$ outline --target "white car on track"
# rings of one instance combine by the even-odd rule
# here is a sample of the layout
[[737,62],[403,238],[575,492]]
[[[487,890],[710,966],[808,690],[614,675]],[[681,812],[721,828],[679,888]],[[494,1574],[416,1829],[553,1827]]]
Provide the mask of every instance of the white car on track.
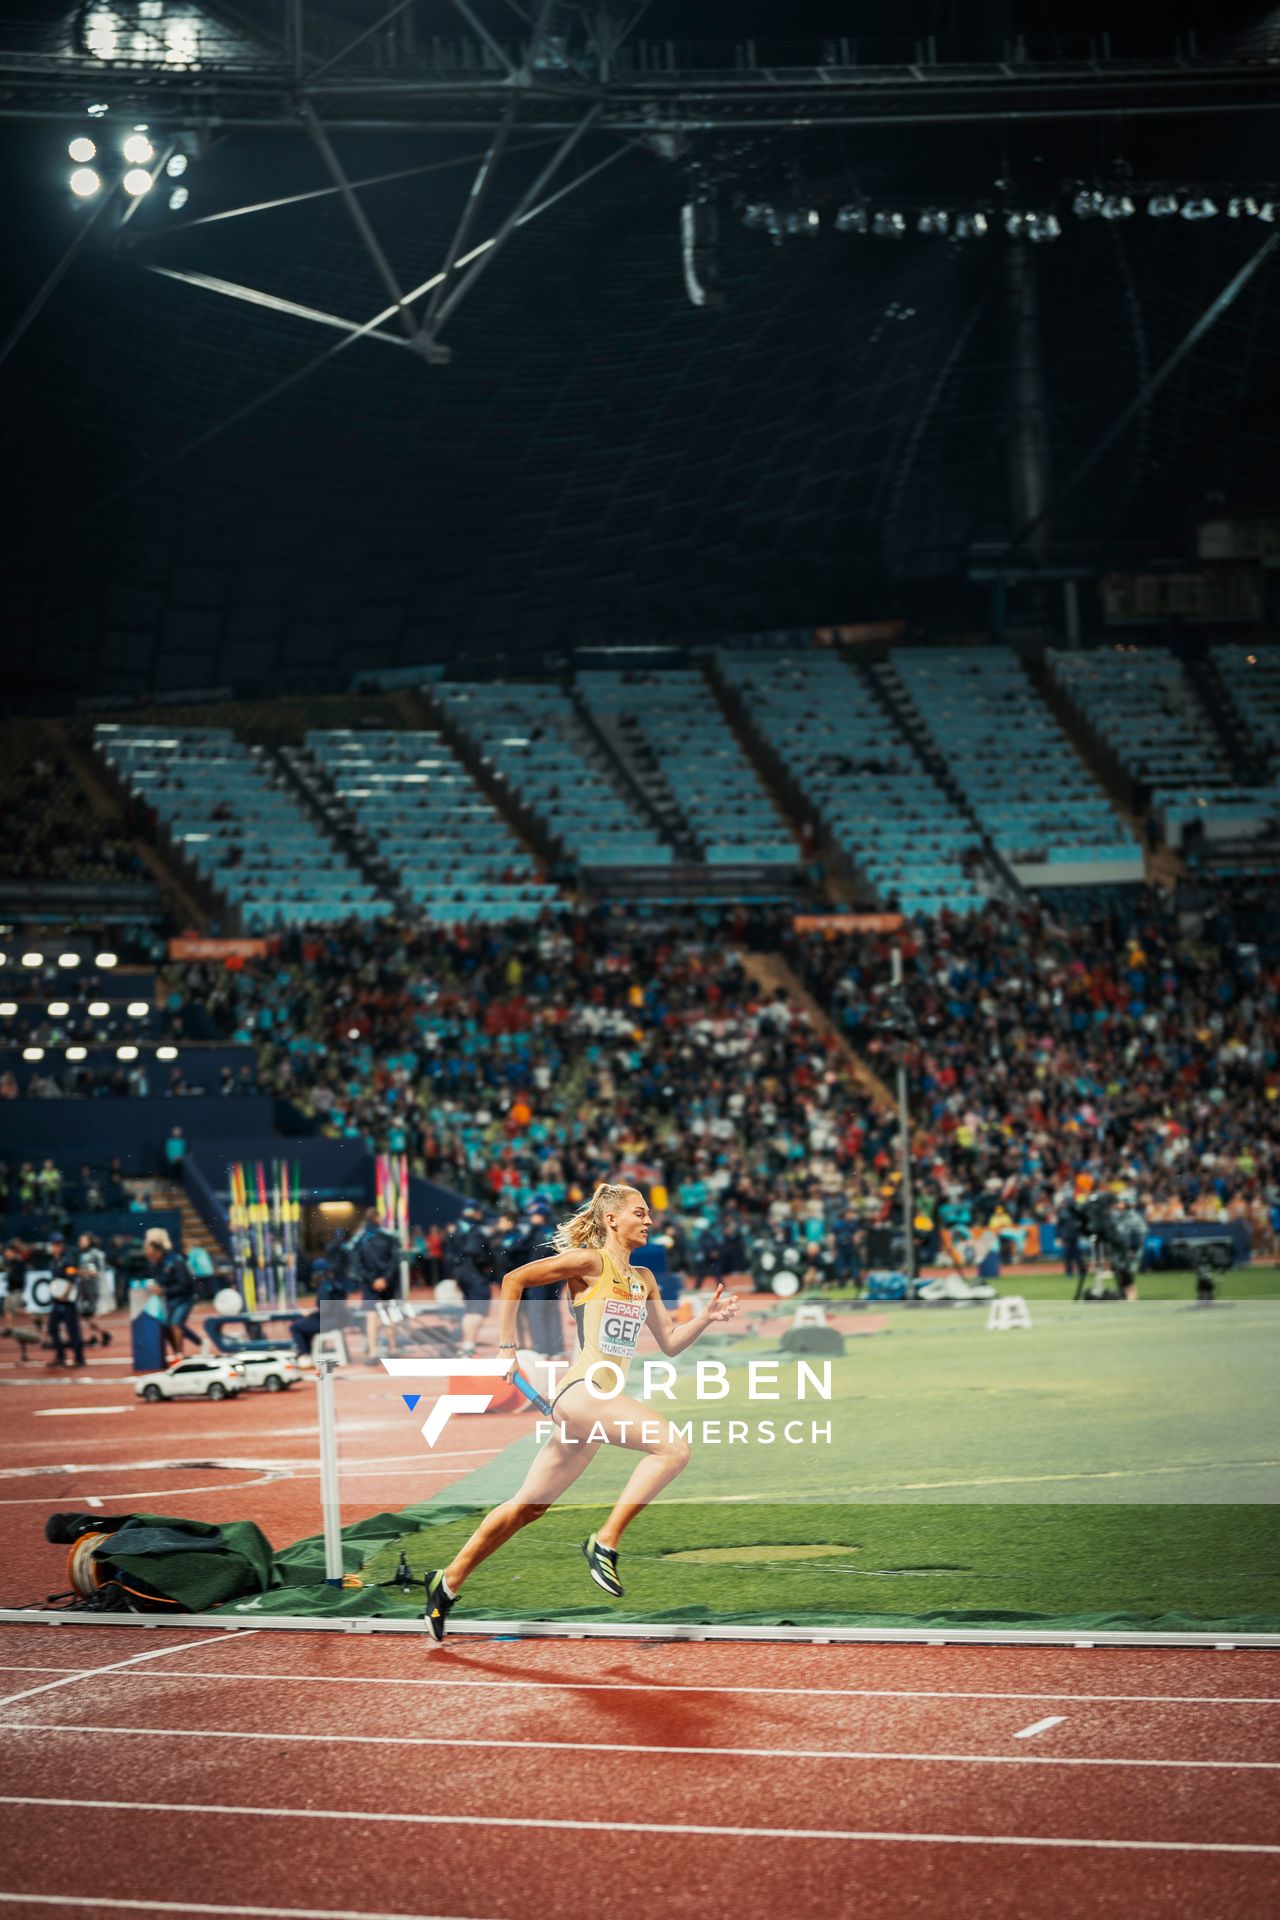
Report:
[[246,1385],[251,1388],[264,1388],[270,1392],[279,1392],[299,1383],[305,1377],[297,1364],[296,1354],[286,1348],[273,1351],[243,1352],[235,1355],[235,1362],[244,1372]]
[[213,1358],[193,1357],[179,1362],[162,1373],[148,1375],[135,1381],[135,1394],[150,1402],[183,1397],[205,1397],[214,1401],[240,1394],[249,1383],[241,1363],[225,1357]]

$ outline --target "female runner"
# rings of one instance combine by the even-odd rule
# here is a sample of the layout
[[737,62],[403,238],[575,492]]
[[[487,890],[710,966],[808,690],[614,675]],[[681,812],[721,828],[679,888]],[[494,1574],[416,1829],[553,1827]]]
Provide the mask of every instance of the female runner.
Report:
[[[500,1351],[511,1356],[507,1379],[516,1371],[516,1324],[522,1289],[567,1280],[579,1338],[575,1359],[555,1390],[551,1405],[559,1429],[540,1450],[517,1494],[489,1512],[448,1566],[426,1575],[426,1621],[435,1640],[444,1639],[448,1616],[469,1573],[522,1528],[540,1517],[581,1474],[601,1444],[621,1445],[642,1453],[607,1521],[581,1545],[592,1579],[612,1597],[623,1596],[618,1574],[618,1544],[625,1527],[689,1462],[689,1444],[643,1404],[622,1392],[643,1324],[648,1324],[663,1354],[678,1356],[714,1323],[732,1319],[738,1299],[719,1286],[707,1307],[687,1324],[676,1327],[661,1299],[651,1271],[632,1265],[632,1254],[646,1244],[653,1223],[642,1193],[626,1185],[602,1184],[583,1208],[557,1230],[557,1254],[512,1270],[501,1283]],[[592,1368],[595,1393],[585,1383]]]

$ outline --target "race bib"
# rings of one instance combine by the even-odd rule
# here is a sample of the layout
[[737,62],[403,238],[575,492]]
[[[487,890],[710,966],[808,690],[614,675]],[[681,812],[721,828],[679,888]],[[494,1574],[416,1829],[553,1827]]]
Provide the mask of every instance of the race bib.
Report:
[[598,1340],[601,1353],[610,1357],[630,1359],[635,1353],[640,1330],[646,1318],[646,1310],[644,1301],[620,1300],[607,1303],[600,1315]]

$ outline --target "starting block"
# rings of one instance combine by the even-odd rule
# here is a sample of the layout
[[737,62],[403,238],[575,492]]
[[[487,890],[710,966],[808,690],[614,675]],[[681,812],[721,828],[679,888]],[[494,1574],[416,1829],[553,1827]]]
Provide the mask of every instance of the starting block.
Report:
[[1024,1296],[1000,1296],[990,1302],[986,1330],[1008,1330],[1018,1328],[1031,1328],[1033,1323]]

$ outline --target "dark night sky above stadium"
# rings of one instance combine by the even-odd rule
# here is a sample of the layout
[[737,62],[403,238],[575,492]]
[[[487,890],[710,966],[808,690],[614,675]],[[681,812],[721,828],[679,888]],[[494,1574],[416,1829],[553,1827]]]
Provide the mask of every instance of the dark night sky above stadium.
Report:
[[[551,648],[598,637],[673,638],[900,613],[924,622],[967,608],[962,585],[973,546],[1006,537],[1007,344],[1000,249],[917,238],[879,245],[831,232],[829,215],[848,198],[990,197],[1001,178],[1030,201],[1127,164],[1138,178],[1248,186],[1278,177],[1270,113],[1231,116],[779,133],[743,141],[721,172],[722,310],[694,312],[682,286],[677,225],[688,173],[638,148],[519,236],[452,322],[453,365],[429,371],[408,354],[366,342],[260,405],[333,339],[313,323],[202,289],[172,273],[212,277],[357,320],[381,304],[377,278],[334,201],[180,232],[149,204],[124,245],[89,245],[1,373],[10,471],[22,475],[21,498],[1,535],[21,693],[57,705],[82,692],[343,683],[356,666]],[[1256,223],[1074,222],[1036,258],[1056,472],[1071,468],[1259,243]],[[1252,507],[1270,501],[1278,378],[1274,267],[1246,294],[1062,518],[1059,536],[1087,559],[1184,553],[1193,516],[1210,495]],[[947,48],[988,52],[992,35],[1108,29],[1136,49],[1150,10],[1017,4],[874,5],[655,0],[642,29],[651,40],[857,38],[937,33]],[[445,172],[369,191],[367,206],[396,271],[412,286],[443,258],[482,135],[340,135],[341,156],[356,176],[447,158]],[[0,122],[6,178],[2,319],[9,326],[79,229],[66,192],[68,125]],[[301,133],[233,132],[190,169],[191,215],[325,184],[317,154]],[[802,193],[827,214],[820,237],[779,246],[742,226],[736,199]],[[1280,13],[1197,3],[1179,16],[1260,44]],[[484,217],[489,231],[541,160],[518,154],[503,166]],[[429,0],[425,30],[461,31],[447,0]],[[68,10],[9,0],[9,18],[57,20]],[[603,134],[582,143],[584,169],[617,144]]]

